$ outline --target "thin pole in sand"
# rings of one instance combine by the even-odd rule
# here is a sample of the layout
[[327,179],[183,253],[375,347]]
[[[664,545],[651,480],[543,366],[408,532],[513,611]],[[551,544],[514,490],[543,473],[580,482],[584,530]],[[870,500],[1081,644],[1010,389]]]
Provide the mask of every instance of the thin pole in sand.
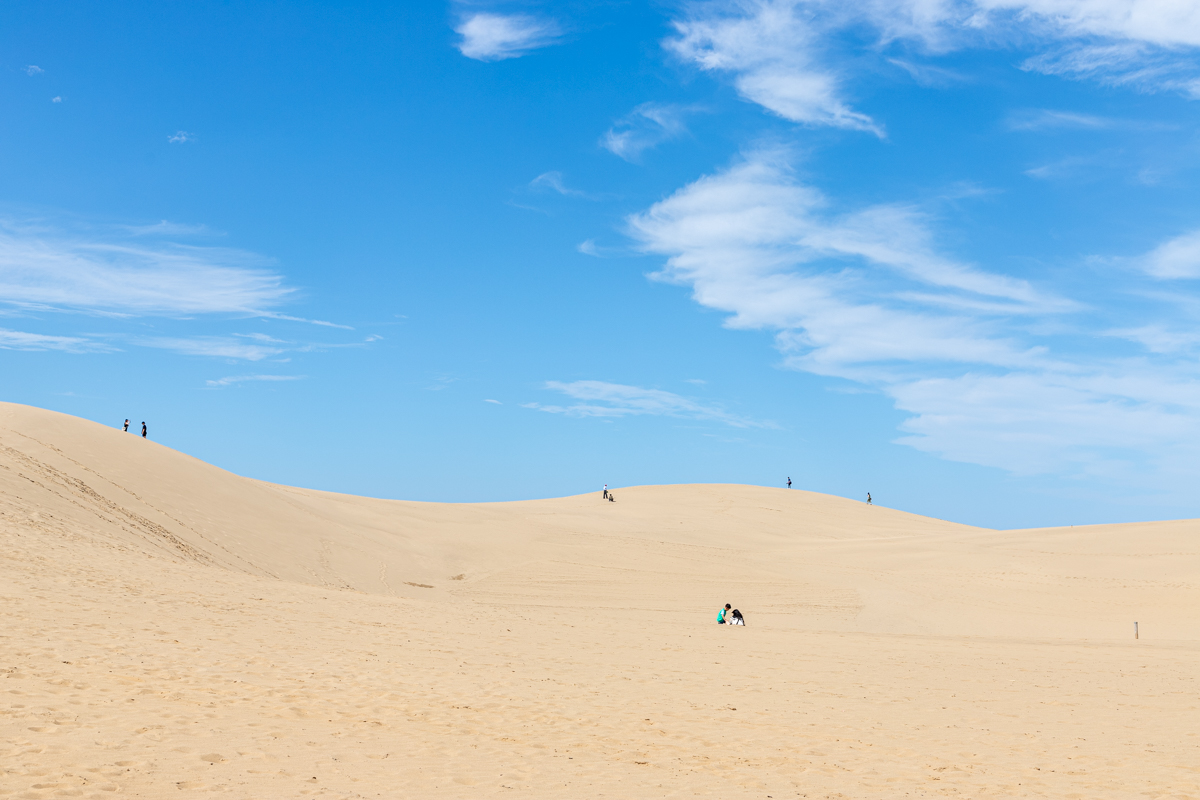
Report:
[[1135,639],[1136,641],[1139,637],[1138,626],[1138,622],[1135,621],[1134,625],[1135,631]]

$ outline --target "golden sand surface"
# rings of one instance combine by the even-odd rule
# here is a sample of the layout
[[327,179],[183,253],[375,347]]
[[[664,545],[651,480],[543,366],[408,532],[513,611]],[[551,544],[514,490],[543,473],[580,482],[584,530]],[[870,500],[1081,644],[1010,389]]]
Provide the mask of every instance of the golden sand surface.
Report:
[[[803,491],[729,485],[618,488],[614,504],[592,495],[514,503],[440,504],[377,500],[284,487],[242,478],[135,435],[57,413],[0,403],[0,798],[228,796],[234,798],[660,798],[883,798],[926,797],[1200,798],[1200,521],[1187,521],[1016,531],[985,530]],[[728,601],[746,613],[746,627],[716,626],[716,610]]]

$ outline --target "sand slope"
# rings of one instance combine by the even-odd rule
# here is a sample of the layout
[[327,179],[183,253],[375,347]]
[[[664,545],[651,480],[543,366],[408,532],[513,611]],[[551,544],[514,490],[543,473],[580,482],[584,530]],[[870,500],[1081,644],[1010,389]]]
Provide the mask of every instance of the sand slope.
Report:
[[[0,403],[0,590],[7,619],[0,641],[0,796],[158,796],[215,792],[237,797],[480,797],[512,793],[549,797],[742,797],[1051,796],[1058,797],[1199,796],[1195,664],[1200,646],[1200,523],[1189,521],[1004,532],[978,529],[814,493],[743,486],[624,487],[613,504],[595,495],[514,503],[455,505],[375,500],[277,486],[245,479],[130,434],[53,412]],[[746,611],[749,627],[733,630],[712,624],[718,605],[728,600]]]

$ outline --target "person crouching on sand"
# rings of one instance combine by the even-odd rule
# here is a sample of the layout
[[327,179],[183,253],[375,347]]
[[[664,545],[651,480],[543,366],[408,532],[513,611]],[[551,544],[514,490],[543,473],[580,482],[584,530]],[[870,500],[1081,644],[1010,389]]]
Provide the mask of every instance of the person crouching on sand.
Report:
[[725,604],[724,608],[720,609],[717,619],[717,624],[726,624],[725,616],[729,612],[731,608],[731,604]]

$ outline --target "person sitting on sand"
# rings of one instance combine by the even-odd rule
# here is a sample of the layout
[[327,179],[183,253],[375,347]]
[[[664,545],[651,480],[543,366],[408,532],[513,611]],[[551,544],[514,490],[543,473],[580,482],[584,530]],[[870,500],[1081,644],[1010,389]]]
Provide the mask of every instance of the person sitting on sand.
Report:
[[731,609],[731,605],[727,603],[724,607],[719,611],[717,619],[718,624],[726,624],[725,614]]
[[729,624],[735,625],[739,625],[744,626],[745,624],[744,619],[741,613],[738,609],[733,609],[731,613],[732,619]]

